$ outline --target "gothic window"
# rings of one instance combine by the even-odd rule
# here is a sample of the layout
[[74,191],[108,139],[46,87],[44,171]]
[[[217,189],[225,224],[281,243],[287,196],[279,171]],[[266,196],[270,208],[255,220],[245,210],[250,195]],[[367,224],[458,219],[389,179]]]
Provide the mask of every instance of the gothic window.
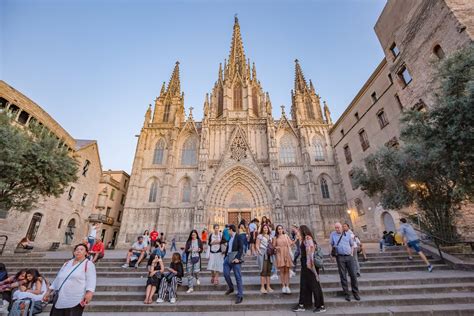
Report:
[[223,104],[224,102],[223,89],[221,88],[218,93],[218,105],[217,116],[219,117],[223,115]]
[[150,187],[148,202],[156,202],[157,195],[158,189],[158,183],[155,179],[155,181],[153,181]]
[[325,159],[325,155],[323,143],[318,137],[315,137],[313,141],[315,152],[315,160],[318,161],[324,161]]
[[255,116],[258,116],[258,91],[256,87],[253,87],[252,92],[252,102],[253,112]]
[[169,118],[170,110],[170,104],[166,104],[164,109],[163,122],[168,122]]
[[295,176],[293,175],[289,175],[287,178],[287,190],[288,200],[297,200],[297,180]]
[[242,102],[242,87],[240,83],[236,83],[234,87],[233,94],[233,105],[234,103],[233,109],[236,110],[241,110],[243,109]]
[[326,179],[322,177],[320,181],[321,191],[323,199],[329,199],[330,197],[329,189],[328,184]]
[[307,117],[310,119],[314,119],[314,113],[312,104],[310,100],[307,100],[306,103],[306,109]]
[[281,138],[280,143],[280,163],[285,164],[295,164],[296,162],[296,148],[295,144],[294,139],[291,135],[287,134]]
[[197,148],[196,141],[194,137],[189,137],[184,143],[182,148],[181,159],[181,165],[195,165],[197,162]]
[[154,152],[153,160],[153,164],[158,165],[162,164],[163,162],[164,153],[165,147],[165,141],[161,138],[156,145]]
[[187,203],[191,202],[191,183],[189,179],[187,177],[182,183],[181,197],[181,201]]

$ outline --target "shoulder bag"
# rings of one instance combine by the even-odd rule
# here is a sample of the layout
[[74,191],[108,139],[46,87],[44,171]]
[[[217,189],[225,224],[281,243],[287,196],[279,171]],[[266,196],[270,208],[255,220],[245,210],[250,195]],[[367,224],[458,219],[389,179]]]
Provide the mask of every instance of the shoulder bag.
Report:
[[339,244],[344,234],[345,233],[341,233],[341,235],[335,247],[334,245],[331,250],[331,255],[332,257],[336,257],[337,253],[336,248]]
[[59,293],[65,283],[71,275],[83,262],[87,260],[88,259],[85,259],[78,264],[76,266],[67,276],[62,283],[58,290],[55,290],[50,294],[48,302],[53,304],[53,306],[55,305],[58,299],[59,295]]

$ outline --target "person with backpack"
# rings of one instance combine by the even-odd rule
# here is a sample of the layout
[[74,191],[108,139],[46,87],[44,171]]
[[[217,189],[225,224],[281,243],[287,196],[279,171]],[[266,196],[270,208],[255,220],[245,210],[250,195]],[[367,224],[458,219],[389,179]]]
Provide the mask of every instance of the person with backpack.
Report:
[[211,271],[211,284],[215,285],[219,285],[219,273],[223,273],[223,255],[221,249],[222,234],[219,231],[219,225],[215,224],[213,227],[214,231],[209,236],[208,246],[209,258],[207,269]]
[[327,311],[324,305],[324,298],[320,283],[317,264],[314,259],[316,257],[315,253],[318,247],[310,230],[306,225],[300,225],[299,230],[301,264],[300,285],[299,301],[293,310],[295,312],[301,312],[306,310],[306,307],[313,305],[313,296],[314,298],[314,308],[313,312],[320,313]]
[[268,225],[265,224],[261,226],[259,235],[256,238],[256,246],[257,262],[259,269],[260,273],[260,277],[261,287],[260,292],[263,294],[270,293],[274,292],[270,285],[270,279],[272,267],[272,260],[271,260],[274,250],[272,242],[270,233],[270,229]]
[[87,246],[83,244],[79,244],[74,247],[73,255],[73,259],[66,262],[58,273],[54,281],[44,296],[43,301],[48,302],[51,297],[53,305],[49,316],[81,316],[86,305],[90,303],[94,294],[96,285],[96,272],[95,265],[87,259],[88,251]]

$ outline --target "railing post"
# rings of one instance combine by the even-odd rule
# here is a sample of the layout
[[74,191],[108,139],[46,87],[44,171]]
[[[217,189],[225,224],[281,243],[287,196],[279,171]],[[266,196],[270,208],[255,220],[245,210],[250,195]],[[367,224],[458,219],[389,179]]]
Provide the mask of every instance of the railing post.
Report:
[[444,258],[441,250],[440,247],[439,243],[438,243],[436,238],[434,238],[436,246],[438,250],[440,258],[443,264],[444,262],[445,264],[445,260]]

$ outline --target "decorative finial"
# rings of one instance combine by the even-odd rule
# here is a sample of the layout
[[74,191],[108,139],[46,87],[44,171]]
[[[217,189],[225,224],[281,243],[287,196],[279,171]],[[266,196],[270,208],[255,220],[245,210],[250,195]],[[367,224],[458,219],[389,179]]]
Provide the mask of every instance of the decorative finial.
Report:
[[237,24],[238,22],[238,15],[236,12],[234,15],[234,20]]
[[192,115],[193,107],[190,107],[189,110],[189,117],[192,118]]
[[283,105],[281,105],[282,113],[282,115],[285,115],[285,106]]
[[294,60],[296,64],[297,63],[300,61],[297,59]]

